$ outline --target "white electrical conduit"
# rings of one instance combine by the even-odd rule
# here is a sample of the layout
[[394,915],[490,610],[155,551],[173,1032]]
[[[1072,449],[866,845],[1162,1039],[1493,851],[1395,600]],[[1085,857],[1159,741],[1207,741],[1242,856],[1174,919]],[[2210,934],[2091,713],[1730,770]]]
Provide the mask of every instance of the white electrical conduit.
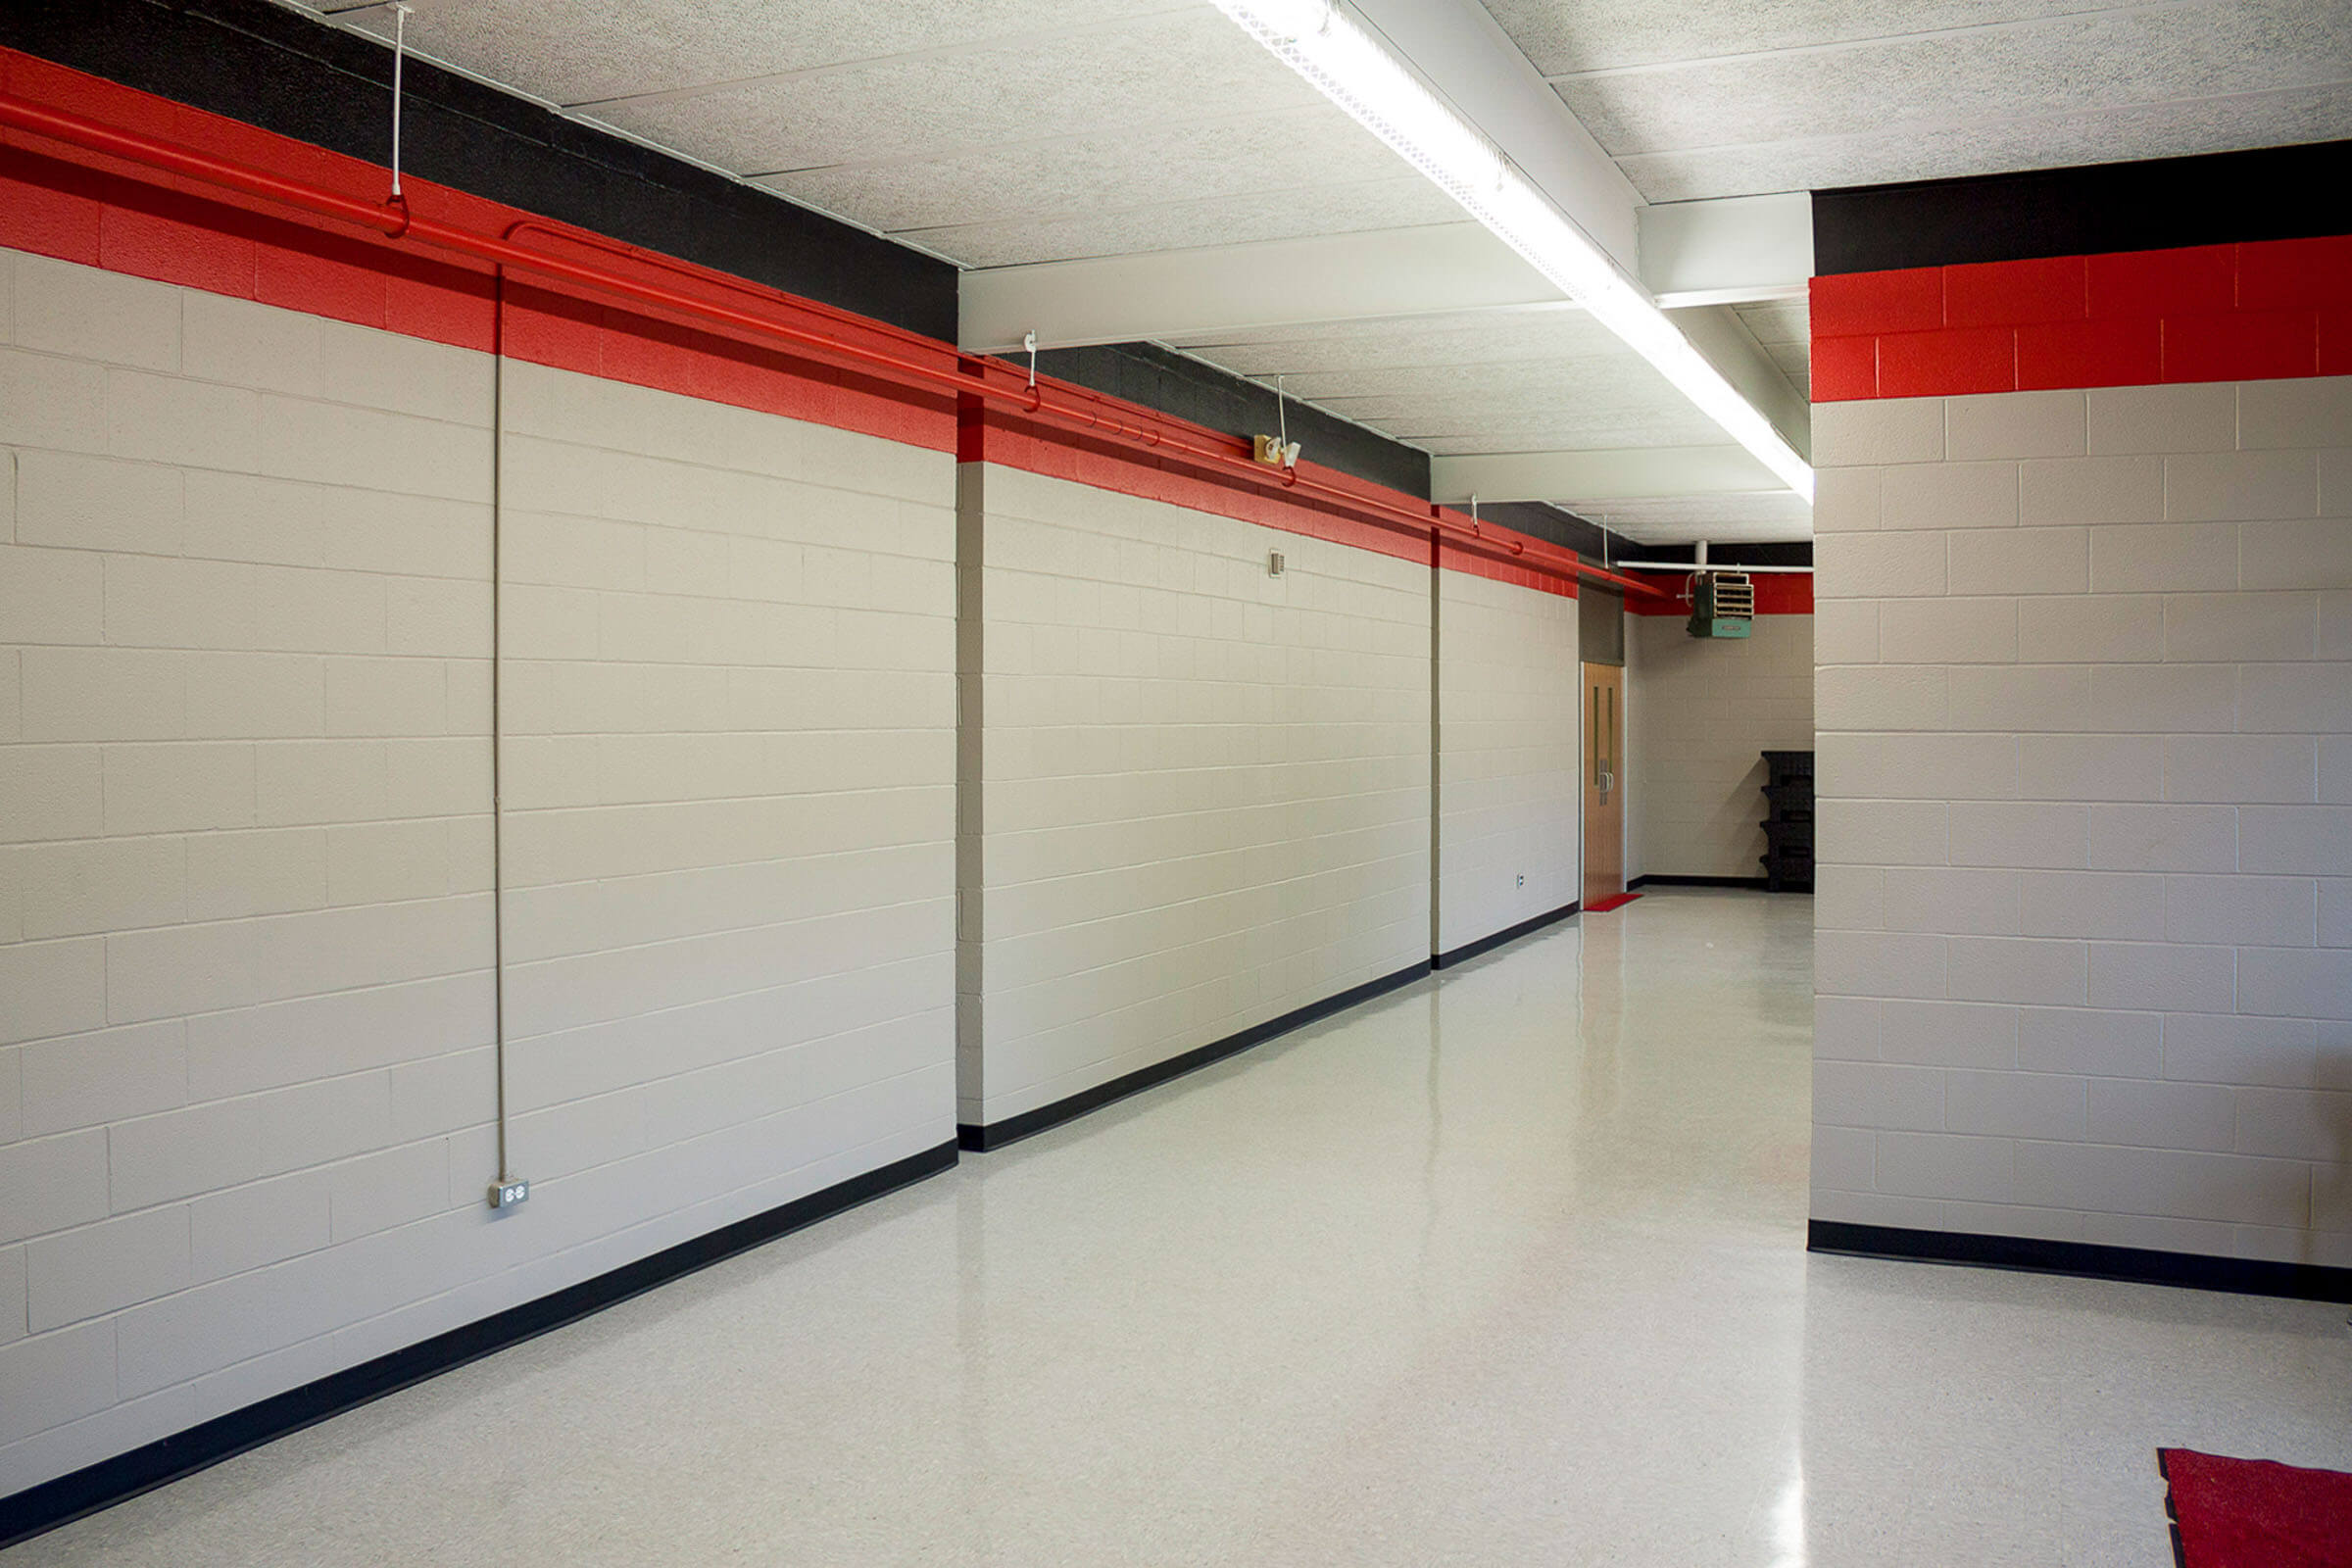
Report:
[[1701,571],[1731,571],[1744,574],[1785,573],[1810,574],[1815,569],[1809,565],[1749,565],[1682,562],[1651,562],[1627,561],[1616,563],[1612,570],[1646,570],[1687,574]]
[[1339,10],[1334,0],[1217,0],[1218,7],[1284,62],[1412,165],[1652,366],[1708,416],[1809,503],[1814,493],[1813,470],[1788,442],[1672,324],[1642,286],[1632,279],[1560,210],[1515,169],[1501,151],[1439,97],[1369,30]]
[[397,3],[390,6],[396,20],[393,61],[390,169],[390,196],[393,201],[403,200],[401,173],[402,162],[402,108],[405,54],[405,24],[413,7]]
[[[490,741],[493,1018],[495,1081],[495,1122],[499,1188],[516,1180],[511,1153],[504,953],[505,944],[502,680],[503,507],[504,352],[505,269],[498,269],[494,309],[493,400],[489,696]],[[405,204],[401,176],[406,19],[414,9],[403,2],[390,5],[395,21],[392,83],[391,147],[389,203]]]
[[492,827],[493,1003],[496,1142],[499,1188],[517,1180],[511,1150],[511,1105],[505,976],[506,917],[504,850],[503,766],[504,728],[503,630],[505,469],[504,341],[507,272],[502,265],[495,273],[492,432],[492,502],[490,510],[490,773]]

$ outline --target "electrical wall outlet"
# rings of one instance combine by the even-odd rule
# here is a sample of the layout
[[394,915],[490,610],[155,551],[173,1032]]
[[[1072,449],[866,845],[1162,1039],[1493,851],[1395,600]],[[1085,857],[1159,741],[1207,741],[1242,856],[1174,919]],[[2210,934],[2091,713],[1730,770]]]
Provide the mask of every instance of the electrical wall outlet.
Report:
[[489,1190],[489,1202],[494,1209],[512,1207],[526,1201],[529,1196],[530,1185],[527,1179],[512,1179],[493,1184]]

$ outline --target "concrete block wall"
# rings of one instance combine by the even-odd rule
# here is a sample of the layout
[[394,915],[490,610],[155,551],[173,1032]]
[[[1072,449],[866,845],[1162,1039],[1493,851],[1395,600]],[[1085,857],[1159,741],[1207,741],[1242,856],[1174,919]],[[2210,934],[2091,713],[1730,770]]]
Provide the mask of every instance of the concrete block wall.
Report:
[[[1,1495],[475,1318],[952,1136],[952,457],[509,362],[505,463],[493,464],[498,367],[488,355],[29,255],[2,254],[0,564],[0,1471]],[[508,490],[509,964],[515,1166],[539,1184],[528,1207],[494,1218],[482,1193],[495,1168],[490,799],[492,485]]]
[[[967,761],[961,970],[961,1120],[977,1127],[1038,1108],[1430,957],[1431,573],[1427,564],[995,464],[971,464],[963,476],[965,557],[966,716],[985,715]],[[1267,570],[1274,551],[1287,558],[1281,577]]]
[[1628,802],[1640,801],[1638,826],[1629,820],[1629,877],[1638,874],[1751,878],[1763,875],[1763,750],[1810,750],[1814,744],[1814,615],[1759,613],[1747,640],[1690,637],[1685,616],[1641,613],[1627,615],[1629,733],[1626,743],[1639,782],[1629,782]]
[[1813,1216],[1822,1219],[2143,1248],[2228,1257],[2352,1266],[2352,377],[2307,377],[1851,401],[1817,406],[1821,817]]
[[[0,963],[9,998],[0,1072],[0,1492],[17,1490],[493,1312],[948,1140],[956,1124],[957,550],[974,596],[962,742],[987,767],[970,800],[967,1006],[992,1025],[962,1114],[999,1120],[1429,958],[1434,845],[1459,833],[1467,866],[1445,929],[1466,942],[1575,896],[1574,600],[1014,468],[968,466],[961,541],[949,454],[43,258],[6,253],[8,531],[0,550]],[[535,1182],[530,1206],[494,1217],[482,1193],[499,1168],[494,955],[504,942],[511,1168]],[[1432,737],[1433,613],[1446,601],[1457,727],[1441,765]],[[492,702],[502,721],[504,919],[492,900]],[[1443,765],[1456,809],[1432,823],[1432,771]]]
[[447,1286],[396,1286],[419,1238],[460,1211],[457,1150],[491,1120],[488,691],[492,372],[487,357],[35,256],[10,254],[11,345],[0,352],[13,512],[0,558],[10,720],[0,747],[1,1039],[0,1243],[12,1298],[0,1303],[1,1494],[359,1359],[334,1335]]
[[[1573,601],[1444,573],[1387,527],[1115,457],[1062,434],[1014,442],[1025,463],[1091,482],[956,462],[949,407],[396,251],[145,196],[108,176],[81,193],[3,178],[20,252],[0,249],[0,1496],[70,1472],[950,1141],[966,1065],[970,1119],[999,1118],[1427,961],[1432,948],[1434,606],[1446,597],[1456,648],[1497,690],[1463,690],[1447,761],[1465,853],[1529,860],[1528,913],[1573,896],[1573,778],[1544,681],[1575,691]],[[175,110],[179,132],[286,171],[374,189],[378,172]],[[528,1206],[492,1215],[503,1087],[511,1170],[534,1183]],[[1464,932],[1521,917],[1497,885],[1454,907]],[[986,1004],[991,1054],[958,1062],[957,1017]],[[950,350],[828,319],[823,324],[945,366]],[[418,184],[492,229],[525,216]]]
[[548,1269],[544,1290],[934,1147],[954,1138],[954,456],[586,374],[508,362],[502,401],[507,1017],[513,1163],[563,1201],[524,1209],[583,1252]]
[[1579,600],[1456,569],[1436,575],[1438,723],[1438,790],[1435,952],[1447,953],[1578,900],[1581,886]]

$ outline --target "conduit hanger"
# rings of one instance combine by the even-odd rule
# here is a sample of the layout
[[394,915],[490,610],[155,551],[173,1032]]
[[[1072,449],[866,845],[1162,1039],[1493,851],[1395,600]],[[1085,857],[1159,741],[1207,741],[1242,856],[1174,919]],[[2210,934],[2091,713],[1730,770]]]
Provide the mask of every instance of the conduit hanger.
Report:
[[1287,434],[1287,402],[1283,388],[1284,376],[1278,375],[1276,388],[1277,396],[1278,433],[1272,436],[1258,435],[1252,439],[1253,457],[1257,463],[1283,469],[1286,484],[1296,483],[1296,466],[1301,450],[1299,444],[1290,441]]
[[392,231],[391,237],[398,237],[406,230],[408,210],[402,185],[402,114],[404,91],[405,23],[414,8],[396,0],[390,7],[395,19],[395,34],[391,101],[391,133],[390,187],[386,205],[398,210],[402,220],[400,229]]

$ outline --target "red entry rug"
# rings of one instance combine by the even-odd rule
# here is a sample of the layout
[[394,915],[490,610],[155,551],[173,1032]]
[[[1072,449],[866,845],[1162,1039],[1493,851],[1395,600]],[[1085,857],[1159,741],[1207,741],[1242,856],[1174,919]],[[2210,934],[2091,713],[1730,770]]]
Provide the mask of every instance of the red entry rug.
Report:
[[1585,906],[1585,912],[1590,913],[1608,912],[1644,896],[1639,893],[1621,893],[1595,902]]
[[2159,1449],[2159,1467],[2169,1483],[2168,1505],[2180,1568],[2352,1568],[2352,1475],[2256,1460],[2212,1455],[2181,1448]]

